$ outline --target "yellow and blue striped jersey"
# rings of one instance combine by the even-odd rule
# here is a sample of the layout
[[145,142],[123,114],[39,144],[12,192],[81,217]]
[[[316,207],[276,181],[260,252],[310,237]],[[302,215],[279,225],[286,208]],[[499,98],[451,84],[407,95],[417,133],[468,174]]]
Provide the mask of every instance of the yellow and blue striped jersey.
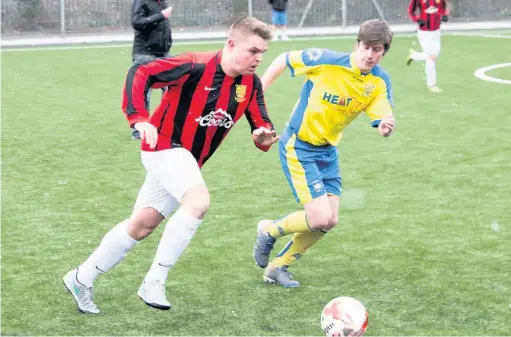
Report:
[[289,51],[286,56],[286,61],[292,76],[305,75],[306,79],[299,98],[293,110],[288,126],[289,130],[302,140],[316,146],[327,145],[337,145],[342,137],[343,129],[363,111],[370,117],[372,127],[377,127],[382,117],[392,114],[393,99],[390,77],[379,65],[375,66],[371,72],[366,74],[362,73],[355,63],[353,53],[342,53],[324,49],[311,48],[301,51]]

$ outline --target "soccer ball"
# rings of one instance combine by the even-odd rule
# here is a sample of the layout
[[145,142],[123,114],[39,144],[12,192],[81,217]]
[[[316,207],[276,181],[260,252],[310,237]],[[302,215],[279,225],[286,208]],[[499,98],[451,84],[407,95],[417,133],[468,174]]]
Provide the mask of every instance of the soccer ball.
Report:
[[338,297],[330,301],[324,308],[321,314],[321,326],[326,336],[331,337],[363,336],[368,326],[368,314],[366,309],[362,303],[351,297]]

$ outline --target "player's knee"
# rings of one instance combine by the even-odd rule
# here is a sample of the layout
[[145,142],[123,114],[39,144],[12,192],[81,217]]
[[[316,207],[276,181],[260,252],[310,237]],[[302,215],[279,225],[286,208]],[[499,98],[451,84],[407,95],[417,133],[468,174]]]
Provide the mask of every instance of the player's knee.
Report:
[[311,212],[307,214],[308,223],[312,230],[327,230],[331,228],[331,217],[329,213],[330,212]]
[[182,206],[185,207],[192,216],[198,219],[203,219],[207,212],[209,208],[210,204],[210,195],[207,189],[206,185],[202,184],[191,188],[185,194],[181,201]]
[[434,54],[429,54],[429,58],[434,61],[438,58],[438,55]]
[[338,221],[338,215],[337,210],[335,213],[334,211],[331,215],[329,226],[331,226],[327,229],[331,229],[333,228],[337,225]]

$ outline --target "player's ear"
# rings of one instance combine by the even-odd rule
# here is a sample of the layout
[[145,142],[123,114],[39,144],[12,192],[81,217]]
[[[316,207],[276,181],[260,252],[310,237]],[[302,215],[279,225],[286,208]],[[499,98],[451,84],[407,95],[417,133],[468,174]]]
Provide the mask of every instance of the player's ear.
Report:
[[227,41],[227,45],[229,49],[233,49],[234,48],[236,43],[234,39],[228,39]]

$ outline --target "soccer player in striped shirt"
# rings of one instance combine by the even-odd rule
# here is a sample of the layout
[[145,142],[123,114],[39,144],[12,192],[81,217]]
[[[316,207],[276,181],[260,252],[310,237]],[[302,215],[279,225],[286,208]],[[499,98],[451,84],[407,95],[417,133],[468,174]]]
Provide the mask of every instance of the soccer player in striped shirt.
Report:
[[[200,169],[213,154],[237,121],[245,115],[251,127],[253,140],[259,149],[266,151],[278,140],[272,123],[267,114],[261,83],[255,72],[271,38],[270,26],[254,18],[243,18],[232,25],[223,50],[214,52],[187,53],[130,67],[126,80],[122,107],[130,124],[139,131],[142,139],[141,158],[147,173],[145,181],[139,192],[131,217],[118,224],[107,233],[98,247],[84,263],[64,276],[64,283],[74,297],[81,312],[90,313],[100,313],[93,299],[93,283],[96,277],[118,264],[135,245],[150,234],[163,220],[175,211],[165,228],[152,265],[139,288],[138,295],[147,305],[164,310],[169,309],[170,305],[165,296],[165,283],[169,269],[175,264],[189,243],[209,208],[210,197]],[[146,94],[149,88],[168,87],[159,106],[150,117],[146,108]]]
[[440,23],[448,21],[449,11],[445,0],[411,0],[408,9],[408,13],[412,20],[418,24],[417,36],[423,52],[417,52],[411,49],[407,61],[407,65],[410,65],[412,61],[425,61],[426,80],[428,88],[432,92],[441,92],[441,90],[437,85],[436,62],[440,53],[441,48],[440,37]]

